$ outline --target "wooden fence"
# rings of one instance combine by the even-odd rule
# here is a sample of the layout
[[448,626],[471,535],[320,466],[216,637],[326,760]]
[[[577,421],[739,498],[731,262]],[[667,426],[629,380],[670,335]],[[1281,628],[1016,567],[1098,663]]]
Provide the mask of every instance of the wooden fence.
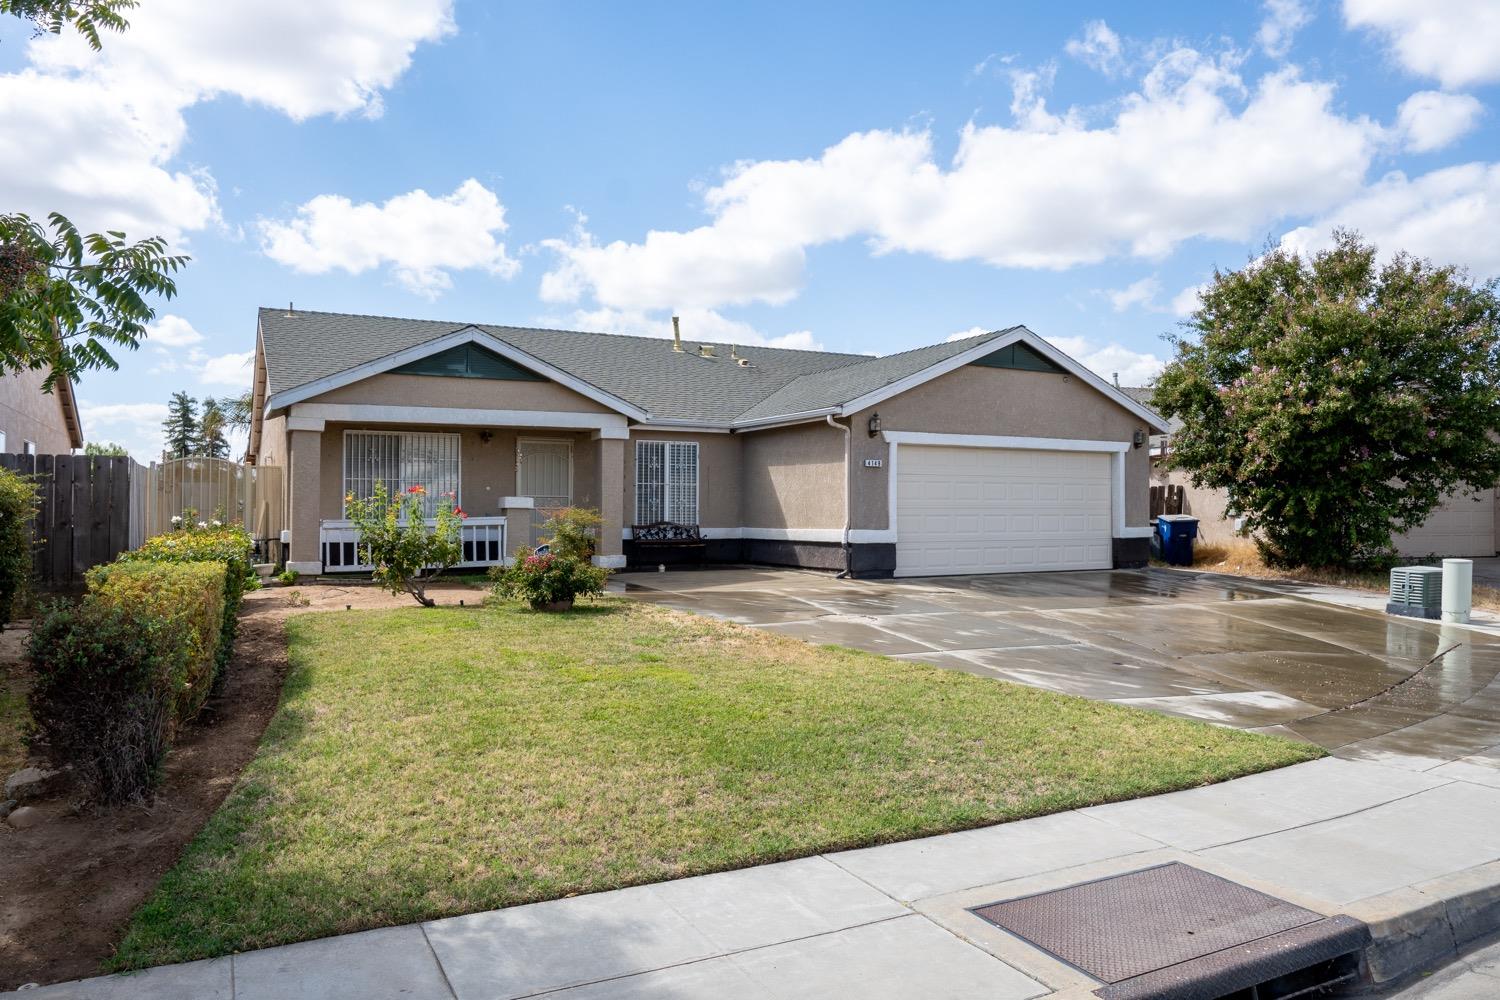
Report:
[[39,488],[40,505],[34,524],[35,547],[33,559],[35,578],[45,587],[81,587],[87,568],[112,560],[122,551],[140,544],[141,536],[132,537],[132,470],[143,468],[128,457],[55,455],[0,454],[0,467],[33,477]]
[[1154,519],[1163,514],[1183,514],[1184,494],[1184,487],[1180,485],[1169,484],[1150,486],[1150,517]]
[[0,467],[32,477],[38,486],[40,504],[33,527],[36,544],[33,559],[35,580],[44,588],[81,588],[87,570],[143,543],[147,537],[173,530],[172,517],[188,513],[201,520],[219,519],[243,524],[255,540],[261,558],[273,559],[284,520],[281,468],[248,466],[222,459],[180,459],[146,466],[127,457],[100,456],[0,454]]

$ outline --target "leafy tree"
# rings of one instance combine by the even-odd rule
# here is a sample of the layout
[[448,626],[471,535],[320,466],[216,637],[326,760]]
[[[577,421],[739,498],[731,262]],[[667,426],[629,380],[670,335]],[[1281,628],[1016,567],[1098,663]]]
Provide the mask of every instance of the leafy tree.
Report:
[[1195,486],[1227,490],[1231,512],[1243,515],[1268,561],[1282,565],[1347,566],[1389,559],[1392,533],[1418,526],[1450,491],[1493,487],[1500,478],[1500,312],[1493,282],[1474,285],[1463,271],[1400,254],[1381,267],[1375,249],[1351,232],[1337,231],[1333,247],[1308,258],[1274,247],[1241,271],[1217,272],[1196,313],[1183,325],[1197,335],[1173,338],[1176,354],[1155,385],[1157,410],[1184,422],[1171,441],[1171,463],[1186,470]]
[[166,434],[166,456],[170,458],[181,458],[194,454],[197,450],[200,438],[200,430],[196,401],[184,391],[176,391],[168,402],[168,415],[162,426]]
[[84,235],[64,216],[52,212],[45,227],[23,214],[0,215],[0,375],[27,369],[47,369],[44,385],[48,390],[58,377],[76,380],[83,370],[118,368],[109,348],[136,349],[155,313],[145,296],[173,297],[177,289],[172,275],[187,262],[187,257],[167,254],[166,240],[157,236],[129,244],[121,232]]
[[123,457],[129,454],[127,448],[120,444],[112,442],[90,442],[85,445],[84,454],[92,456]]
[[219,401],[210,396],[203,400],[201,415],[199,419],[198,454],[215,458],[224,458],[229,456],[230,447],[224,433],[227,423],[225,413],[220,407]]
[[0,0],[0,14],[8,14],[32,21],[39,33],[60,34],[64,26],[72,26],[96,52],[102,47],[100,29],[118,32],[125,30],[128,24],[121,12],[136,7],[139,0]]

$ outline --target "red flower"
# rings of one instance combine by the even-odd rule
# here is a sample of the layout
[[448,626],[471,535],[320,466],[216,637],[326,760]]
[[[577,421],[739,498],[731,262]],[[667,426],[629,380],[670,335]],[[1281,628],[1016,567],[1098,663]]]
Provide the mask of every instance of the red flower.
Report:
[[461,519],[467,519],[468,515],[461,507],[455,505],[453,512],[455,515]]
[[415,484],[408,488],[407,493],[421,495],[426,493],[425,487],[419,484]]

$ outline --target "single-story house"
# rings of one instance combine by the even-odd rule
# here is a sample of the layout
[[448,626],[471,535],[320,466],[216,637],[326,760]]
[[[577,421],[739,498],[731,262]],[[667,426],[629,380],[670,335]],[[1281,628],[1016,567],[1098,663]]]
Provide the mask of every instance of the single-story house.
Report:
[[83,431],[71,381],[61,377],[56,380],[50,392],[43,392],[42,385],[48,373],[43,370],[23,370],[0,377],[0,453],[36,454],[65,454],[84,445]]
[[[1421,526],[1393,538],[1397,555],[1409,558],[1446,557],[1489,557],[1500,554],[1500,506],[1495,488],[1474,491],[1462,491],[1450,496],[1432,512]],[[1209,543],[1224,542],[1242,533],[1241,519],[1228,513],[1228,498],[1223,490],[1194,487],[1184,471],[1171,468],[1166,460],[1171,451],[1171,436],[1183,426],[1178,418],[1170,418],[1165,433],[1153,435],[1150,441],[1150,480],[1152,488],[1171,486],[1182,489],[1182,512],[1199,518],[1199,539]],[[1122,391],[1145,406],[1151,407],[1152,388],[1148,387],[1124,387]]]
[[254,368],[254,412],[247,461],[285,467],[290,567],[304,573],[361,568],[343,507],[346,494],[368,495],[379,480],[395,491],[420,483],[430,498],[454,492],[466,510],[464,564],[493,565],[534,540],[545,509],[568,504],[597,508],[604,523],[596,560],[606,566],[657,565],[662,521],[688,528],[696,558],[844,570],[863,577],[1110,568],[1145,564],[1148,550],[1148,436],[1165,428],[1156,414],[1021,325],[884,357],[668,339],[277,309],[259,311]]

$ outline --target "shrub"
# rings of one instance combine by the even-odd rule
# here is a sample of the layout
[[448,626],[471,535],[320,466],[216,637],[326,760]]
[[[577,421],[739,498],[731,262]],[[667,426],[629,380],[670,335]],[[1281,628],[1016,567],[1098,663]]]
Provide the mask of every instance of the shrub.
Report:
[[0,470],[0,629],[10,622],[17,606],[25,601],[32,574],[33,537],[32,520],[38,507],[39,497],[35,484],[30,478],[8,470]]
[[223,661],[220,647],[224,637],[226,563],[202,562],[175,564],[124,561],[95,567],[87,574],[90,591],[84,603],[121,610],[140,621],[161,623],[159,638],[173,647],[172,655],[178,666],[169,681],[172,718],[180,723],[194,717],[213,688]]
[[543,540],[551,553],[587,562],[595,554],[597,534],[602,524],[602,519],[596,510],[584,508],[567,507],[554,510],[542,527],[551,534]]
[[493,567],[490,572],[494,593],[501,597],[525,600],[534,608],[572,601],[579,595],[595,596],[602,594],[609,572],[577,557],[555,553],[539,555],[528,549],[521,549],[513,566]]
[[149,538],[141,548],[122,554],[119,562],[220,562],[226,567],[223,585],[222,624],[217,650],[216,677],[222,678],[232,652],[238,621],[238,614],[245,592],[260,587],[252,563],[253,541],[239,525],[207,524],[201,529],[188,519],[189,527]]
[[173,686],[184,671],[185,657],[174,636],[175,624],[155,618],[141,619],[125,608],[87,601],[75,608],[58,601],[43,612],[33,628],[29,651],[35,679],[28,699],[36,737],[56,763],[71,765],[78,784],[92,800],[108,804],[140,798],[158,782],[173,725]]
[[459,561],[461,556],[460,524],[466,516],[450,493],[436,504],[434,525],[430,530],[426,523],[427,498],[425,489],[418,484],[393,497],[388,494],[383,483],[377,481],[372,497],[360,499],[351,494],[345,496],[347,516],[359,533],[359,543],[373,569],[372,578],[392,594],[410,593],[421,606],[434,607],[435,601],[426,597],[426,588],[436,577]]
[[295,584],[300,576],[299,570],[289,568],[284,570],[278,575],[278,579],[284,584],[288,585]]

